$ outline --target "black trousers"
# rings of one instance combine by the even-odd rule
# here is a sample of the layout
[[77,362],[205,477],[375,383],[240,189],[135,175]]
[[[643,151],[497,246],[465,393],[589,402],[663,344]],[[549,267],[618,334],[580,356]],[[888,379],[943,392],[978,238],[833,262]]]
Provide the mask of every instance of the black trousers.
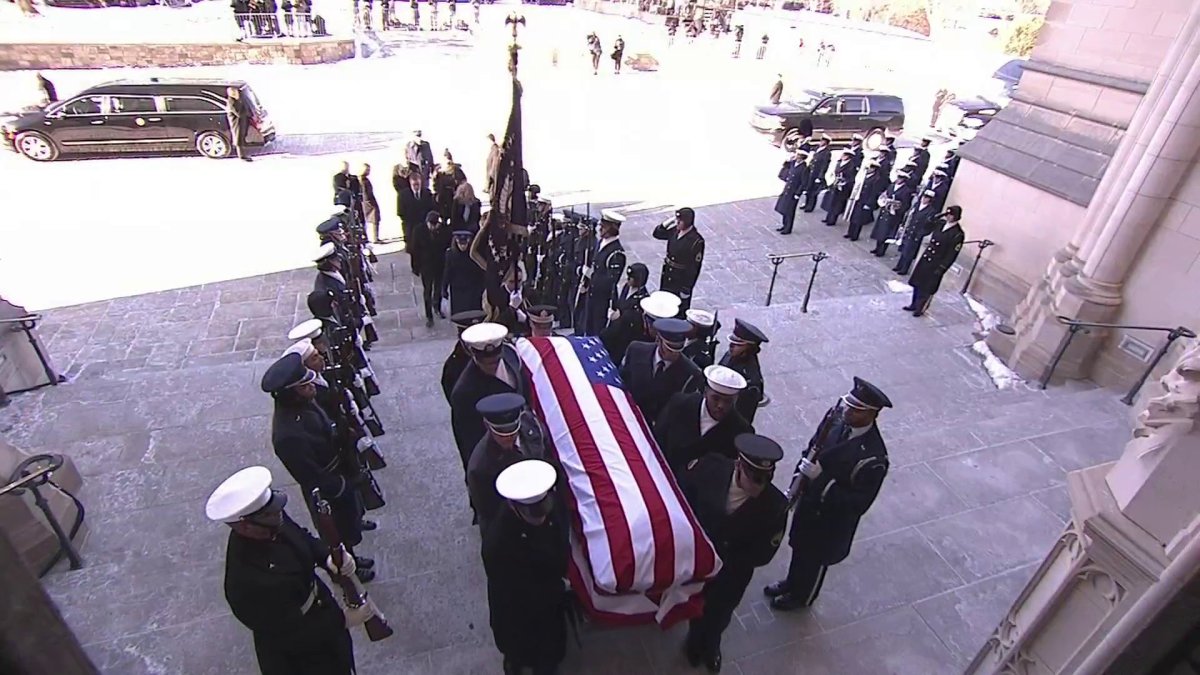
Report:
[[342,612],[322,583],[322,589],[318,591],[318,598],[303,619],[306,637],[302,640],[287,640],[274,635],[268,637],[254,633],[254,648],[262,675],[352,675],[355,669],[352,638],[346,628]]
[[827,225],[831,226],[835,225],[838,219],[842,214],[846,207],[849,199],[849,195],[837,192],[835,192],[831,198],[830,208],[823,222]]
[[709,659],[719,653],[722,634],[731,622],[734,611],[740,602],[753,574],[753,568],[743,568],[739,566],[725,566],[720,572],[704,589],[704,613],[698,618],[690,621],[686,641],[687,651]]
[[851,216],[850,225],[847,233],[852,240],[858,240],[860,236],[862,228],[872,222],[873,218],[864,222],[855,223],[854,218],[859,213],[852,213]]
[[434,312],[440,308],[442,281],[442,271],[428,272],[420,274],[423,288],[422,293],[425,315],[427,319],[432,319]]
[[807,213],[811,213],[815,211],[820,191],[824,187],[819,182],[805,192],[805,200],[803,210]]
[[791,549],[791,558],[786,579],[789,593],[804,600],[804,606],[810,606],[817,598],[823,584],[828,566],[823,563],[821,557],[810,547],[797,547],[793,545]]
[[921,239],[914,239],[907,237],[902,241],[900,248],[900,255],[895,268],[901,274],[907,275],[920,249],[921,243]]
[[782,227],[780,231],[783,234],[789,234],[792,232],[794,224],[796,208],[798,204],[799,197],[797,194],[796,202],[790,205],[791,208],[784,207],[786,212],[782,215]]
[[913,312],[922,313],[928,308],[934,294],[925,292],[915,287],[913,287],[912,301],[910,306],[914,308]]

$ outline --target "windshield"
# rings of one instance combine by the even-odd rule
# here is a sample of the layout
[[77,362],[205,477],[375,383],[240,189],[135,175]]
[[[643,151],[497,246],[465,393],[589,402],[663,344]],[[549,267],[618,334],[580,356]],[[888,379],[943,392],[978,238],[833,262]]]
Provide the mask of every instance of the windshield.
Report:
[[802,90],[787,99],[785,103],[803,110],[811,110],[825,97],[822,93],[810,90]]

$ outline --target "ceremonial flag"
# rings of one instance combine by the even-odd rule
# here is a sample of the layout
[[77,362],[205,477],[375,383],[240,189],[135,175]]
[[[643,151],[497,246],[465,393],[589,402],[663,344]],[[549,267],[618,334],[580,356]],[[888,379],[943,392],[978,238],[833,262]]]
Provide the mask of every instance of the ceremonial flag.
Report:
[[566,477],[572,517],[570,578],[585,608],[596,617],[619,623],[641,623],[653,620],[664,626],[699,614],[702,583],[720,571],[720,560],[681,493],[638,407],[620,379],[617,368],[597,337],[538,337],[517,340],[516,349],[531,379],[532,404],[546,426],[548,438]]
[[512,79],[512,98],[510,116],[502,144],[489,199],[491,208],[472,246],[472,258],[486,271],[485,282],[486,296],[491,307],[504,307],[510,300],[502,287],[503,280],[518,257],[514,250],[516,241],[510,236],[515,232],[523,234],[527,225],[526,178],[522,157],[521,86],[515,75]]

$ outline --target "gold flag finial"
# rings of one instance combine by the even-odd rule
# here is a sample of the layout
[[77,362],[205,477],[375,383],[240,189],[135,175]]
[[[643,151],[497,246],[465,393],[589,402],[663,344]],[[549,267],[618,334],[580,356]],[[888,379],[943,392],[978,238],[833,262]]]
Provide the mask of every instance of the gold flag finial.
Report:
[[509,47],[509,70],[513,77],[517,76],[518,53],[520,46],[517,41],[518,37],[518,27],[525,25],[526,21],[523,15],[519,15],[515,12],[511,12],[505,19],[505,24],[511,26],[512,38],[512,42]]

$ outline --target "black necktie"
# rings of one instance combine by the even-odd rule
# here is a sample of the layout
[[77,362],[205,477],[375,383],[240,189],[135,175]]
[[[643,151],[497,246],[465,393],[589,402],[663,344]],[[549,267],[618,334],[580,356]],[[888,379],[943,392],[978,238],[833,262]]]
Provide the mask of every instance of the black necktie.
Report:
[[663,373],[667,365],[665,361],[660,360],[655,367],[654,377],[657,378]]

